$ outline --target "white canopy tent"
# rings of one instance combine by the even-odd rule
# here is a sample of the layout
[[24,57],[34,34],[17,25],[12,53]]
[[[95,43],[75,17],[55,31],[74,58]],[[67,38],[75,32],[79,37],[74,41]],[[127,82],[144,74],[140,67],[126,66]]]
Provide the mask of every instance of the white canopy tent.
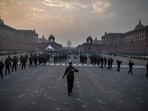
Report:
[[55,50],[50,44],[49,45],[46,49],[47,50]]

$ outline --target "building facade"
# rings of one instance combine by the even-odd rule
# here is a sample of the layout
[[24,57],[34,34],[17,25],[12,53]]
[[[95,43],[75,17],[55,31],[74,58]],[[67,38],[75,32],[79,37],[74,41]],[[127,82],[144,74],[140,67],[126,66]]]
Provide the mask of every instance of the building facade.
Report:
[[86,43],[79,45],[78,48],[80,50],[91,51],[106,52],[115,53],[131,55],[136,55],[145,56],[143,57],[148,56],[148,25],[144,26],[144,24],[143,26],[140,19],[139,22],[135,27],[133,30],[123,33],[109,33],[105,32],[105,33],[101,38],[103,43],[99,44],[95,42],[98,39],[95,39],[95,41],[93,41],[92,37],[89,36],[86,40]]
[[105,32],[105,34],[101,37],[103,45],[104,44],[116,44],[123,43],[124,38],[122,37],[124,37],[123,34],[124,33],[109,33]]
[[125,44],[138,45],[148,45],[148,25],[144,26],[145,25],[141,24],[141,20],[139,20],[139,24],[137,24],[134,30],[129,31],[125,33],[124,34],[124,42]]
[[32,43],[36,42],[37,37],[38,39],[38,34],[34,31],[36,30],[18,30],[9,26],[5,24],[3,20],[0,18],[0,41],[1,43],[5,42],[3,43],[11,41],[12,42],[34,42]]
[[15,50],[19,49],[18,50],[22,48],[23,49],[25,49],[29,43],[31,44],[39,42],[38,41],[38,34],[34,31],[36,30],[19,30],[9,26],[4,23],[4,22],[0,17],[0,45],[1,43],[0,48],[0,50]]
[[72,45],[71,41],[69,41],[71,40],[67,41],[66,47],[70,48]]

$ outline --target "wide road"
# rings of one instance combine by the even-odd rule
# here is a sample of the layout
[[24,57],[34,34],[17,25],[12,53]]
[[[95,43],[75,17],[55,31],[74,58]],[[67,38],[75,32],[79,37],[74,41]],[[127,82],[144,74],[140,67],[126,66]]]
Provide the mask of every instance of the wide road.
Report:
[[116,72],[116,66],[113,67],[111,71],[106,69],[107,68],[102,69],[98,66],[93,66],[89,64],[84,65],[78,62],[78,60],[73,60],[74,64],[78,66],[79,72],[75,74],[75,79],[73,92],[71,96],[67,96],[67,83],[66,78],[62,78],[64,72],[68,61],[62,62],[64,63],[59,63],[55,64],[51,62],[44,66],[40,66],[32,68],[24,70],[20,70],[19,67],[17,72],[14,72],[9,75],[5,76],[3,80],[0,80],[0,111],[148,111],[148,78],[145,77],[146,69],[143,67],[141,67],[137,64],[138,67],[133,68],[134,75],[127,74],[128,68],[126,65],[121,67],[121,72]]

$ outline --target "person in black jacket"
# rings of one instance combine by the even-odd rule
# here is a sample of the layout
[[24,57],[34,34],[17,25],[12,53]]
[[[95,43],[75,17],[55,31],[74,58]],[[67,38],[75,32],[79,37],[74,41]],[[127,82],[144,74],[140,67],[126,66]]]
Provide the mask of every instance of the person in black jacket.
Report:
[[148,60],[146,66],[147,74],[146,72],[146,77],[148,77]]
[[1,60],[0,63],[0,69],[1,79],[3,79],[3,72],[4,64]]
[[15,71],[17,71],[17,67],[18,59],[15,55],[12,60],[12,73],[15,68]]
[[134,63],[130,60],[129,59],[129,65],[128,63],[129,67],[128,75],[129,73],[133,74],[132,68],[133,68]]
[[63,79],[66,75],[67,77],[68,91],[68,95],[69,97],[72,92],[74,80],[74,72],[78,72],[78,69],[74,67],[73,68],[72,62],[69,62],[69,66],[67,67],[63,76]]
[[22,64],[22,69],[21,67],[22,71],[24,69],[26,69],[26,67],[27,59],[24,55],[21,60]]
[[5,75],[7,75],[7,71],[9,75],[10,73],[11,62],[9,58],[6,58],[5,63]]
[[120,72],[120,68],[122,61],[119,61],[119,59],[117,59],[117,71]]

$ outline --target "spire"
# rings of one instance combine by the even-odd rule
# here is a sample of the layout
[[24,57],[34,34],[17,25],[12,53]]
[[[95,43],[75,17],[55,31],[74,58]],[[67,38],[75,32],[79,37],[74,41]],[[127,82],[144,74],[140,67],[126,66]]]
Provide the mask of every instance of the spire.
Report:
[[141,24],[141,20],[139,20],[139,24]]

